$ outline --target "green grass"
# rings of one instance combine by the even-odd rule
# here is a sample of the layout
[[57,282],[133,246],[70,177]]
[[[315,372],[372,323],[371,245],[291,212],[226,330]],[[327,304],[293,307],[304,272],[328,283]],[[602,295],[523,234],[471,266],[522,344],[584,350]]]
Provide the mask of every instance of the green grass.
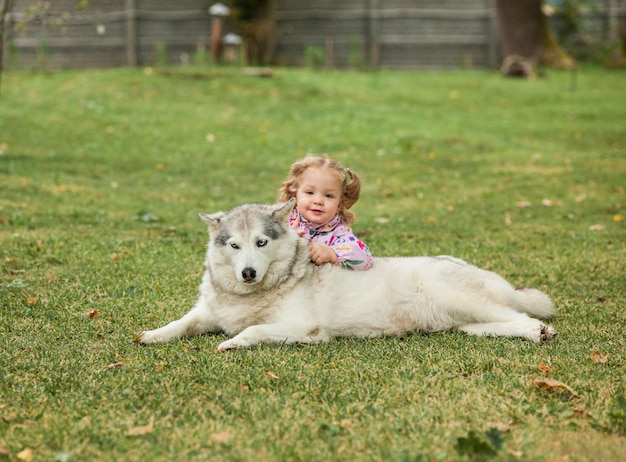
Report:
[[[242,76],[230,68],[204,78],[131,69],[43,74],[19,72],[4,74],[0,120],[0,460],[60,460],[285,460],[392,461],[473,460],[622,460],[626,458],[625,304],[626,194],[626,74],[583,67],[573,92],[568,72],[552,72],[537,81],[504,80],[496,72],[330,73],[278,69],[271,80]],[[206,336],[154,347],[139,347],[131,342],[135,333],[177,319],[195,303],[207,234],[196,213],[223,210],[244,202],[273,202],[291,162],[309,152],[328,153],[361,175],[364,183],[355,230],[376,255],[451,254],[498,272],[516,284],[541,288],[553,297],[560,313],[552,322],[561,334],[553,343],[541,347],[519,339],[476,338],[454,333],[363,340],[341,339],[322,345],[266,346],[223,354],[213,352],[224,337]],[[547,376],[571,387],[577,394],[539,389],[532,382]],[[598,350],[607,362],[594,362],[590,355]]]

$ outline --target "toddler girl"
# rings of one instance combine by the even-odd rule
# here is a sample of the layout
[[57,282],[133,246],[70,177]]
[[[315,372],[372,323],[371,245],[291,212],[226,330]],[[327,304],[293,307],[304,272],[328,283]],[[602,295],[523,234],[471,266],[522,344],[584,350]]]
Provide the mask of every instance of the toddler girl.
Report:
[[350,227],[356,216],[348,210],[356,203],[360,194],[360,179],[356,174],[336,161],[323,156],[310,155],[292,164],[288,178],[280,188],[279,202],[285,202],[295,197],[296,201],[290,220],[291,225],[309,241],[311,260],[318,265],[325,263],[331,263],[350,270],[368,270],[372,264],[371,253],[365,244],[355,236]]

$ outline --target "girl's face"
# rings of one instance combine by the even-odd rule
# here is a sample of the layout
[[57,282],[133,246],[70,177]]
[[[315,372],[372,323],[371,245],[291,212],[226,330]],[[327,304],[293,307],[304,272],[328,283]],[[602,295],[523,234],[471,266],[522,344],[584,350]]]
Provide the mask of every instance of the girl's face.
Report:
[[317,224],[325,223],[331,220],[339,211],[340,203],[342,196],[342,185],[338,178],[332,171],[322,168],[311,167],[306,169],[303,173],[300,179],[300,184],[296,194],[296,205],[299,212],[307,221]]

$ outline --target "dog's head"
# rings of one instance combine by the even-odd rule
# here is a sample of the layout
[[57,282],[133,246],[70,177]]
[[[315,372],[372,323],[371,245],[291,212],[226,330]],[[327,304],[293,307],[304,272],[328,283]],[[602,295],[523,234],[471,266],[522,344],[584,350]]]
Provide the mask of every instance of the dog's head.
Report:
[[207,255],[207,267],[210,271],[212,283],[229,292],[240,294],[246,294],[273,287],[277,281],[285,277],[284,271],[294,259],[297,252],[299,236],[289,227],[289,218],[295,203],[295,198],[285,203],[275,205],[245,204],[234,208],[228,212],[219,212],[211,215],[200,214],[201,219],[208,224],[210,238]]

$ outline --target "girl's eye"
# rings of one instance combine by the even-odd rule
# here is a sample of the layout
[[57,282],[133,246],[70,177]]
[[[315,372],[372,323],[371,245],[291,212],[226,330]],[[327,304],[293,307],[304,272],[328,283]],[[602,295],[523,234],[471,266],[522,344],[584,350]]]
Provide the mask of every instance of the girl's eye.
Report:
[[231,243],[230,246],[234,249],[239,249],[239,246],[237,244],[233,243]]
[[261,239],[257,241],[257,246],[259,247],[263,247],[267,245],[268,241],[264,239]]

